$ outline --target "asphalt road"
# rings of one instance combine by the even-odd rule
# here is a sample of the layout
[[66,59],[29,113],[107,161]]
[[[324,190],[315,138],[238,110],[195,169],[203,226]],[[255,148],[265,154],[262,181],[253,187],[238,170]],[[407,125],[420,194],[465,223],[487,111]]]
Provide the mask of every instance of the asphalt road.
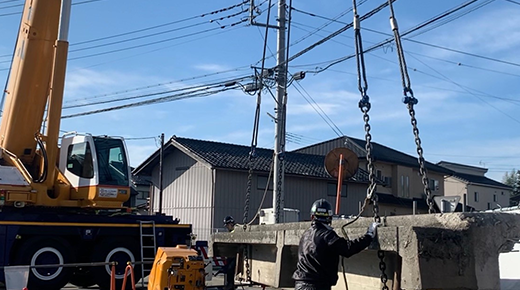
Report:
[[[217,286],[220,286],[224,284],[224,276],[225,275],[221,274],[219,276],[213,277],[211,281],[207,281],[206,283],[208,290],[218,289]],[[100,288],[96,286],[89,287],[87,288],[78,288],[78,287],[71,284],[67,284],[62,290],[96,290]],[[258,290],[262,288],[259,286],[246,286],[242,287],[237,284],[238,288],[238,289],[245,290]],[[145,284],[144,282],[145,287],[143,289],[141,282],[136,283],[136,289],[140,289],[142,290],[147,289],[147,279],[145,279]],[[0,289],[2,290],[6,289],[4,284],[0,283]],[[19,289],[12,289],[15,290],[21,290]],[[34,290],[32,289],[27,289],[30,290]]]

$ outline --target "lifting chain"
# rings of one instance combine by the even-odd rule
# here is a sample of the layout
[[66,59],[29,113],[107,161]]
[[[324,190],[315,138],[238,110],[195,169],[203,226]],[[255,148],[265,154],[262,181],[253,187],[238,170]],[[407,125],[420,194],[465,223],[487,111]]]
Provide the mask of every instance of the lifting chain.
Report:
[[[353,0],[353,4],[355,43],[357,65],[358,85],[358,89],[361,94],[361,99],[359,102],[359,107],[363,114],[366,144],[365,145],[367,165],[369,181],[369,185],[367,189],[367,193],[366,200],[372,200],[373,206],[374,221],[380,223],[381,219],[379,213],[378,197],[376,191],[377,184],[375,176],[372,152],[371,136],[370,131],[371,127],[369,123],[369,111],[371,106],[368,94],[367,96],[368,84],[366,74],[364,59],[364,54],[360,29],[360,22],[357,10],[356,0]],[[381,289],[386,290],[390,289],[386,284],[388,279],[385,272],[386,266],[384,259],[384,251],[378,249],[378,256],[380,260],[379,265],[381,272],[380,278],[383,285]]]
[[275,157],[278,158],[279,163],[278,166],[278,175],[279,177],[276,185],[277,187],[276,205],[275,212],[275,216],[279,217],[279,220],[276,221],[276,223],[279,223],[281,219],[283,222],[283,216],[282,218],[283,211],[284,210],[280,208],[281,202],[282,181],[282,177],[284,173],[284,161],[283,154],[279,154]]
[[[253,147],[249,157],[249,171],[248,176],[247,189],[245,199],[244,211],[243,220],[243,230],[246,231],[247,229],[247,224],[249,209],[250,196],[252,184],[253,166],[253,160],[255,155]],[[249,282],[251,281],[250,267],[249,262],[249,247],[247,244],[244,249],[244,260],[246,272],[246,281]]]
[[[249,166],[247,186],[244,208],[243,219],[243,228],[244,232],[247,230],[250,198],[251,192],[252,183],[254,160],[257,157],[256,152],[260,111],[261,95],[260,91],[257,96],[257,106],[256,106],[254,123],[252,140],[251,145],[251,150],[249,154]],[[246,271],[246,281],[249,282],[251,281],[250,269],[249,260],[249,247],[247,244],[244,249],[244,260]]]
[[410,80],[408,73],[400,36],[397,23],[393,9],[392,0],[388,1],[391,13],[390,20],[391,27],[393,32],[396,45],[396,49],[398,56],[401,74],[404,96],[403,101],[407,106],[411,120],[418,155],[419,171],[424,188],[424,193],[426,197],[426,202],[428,206],[428,211],[430,214],[434,212],[432,196],[426,169],[425,166],[425,161],[423,155],[423,150],[421,144],[421,140],[419,136],[419,131],[416,120],[414,106],[419,102],[414,96]]

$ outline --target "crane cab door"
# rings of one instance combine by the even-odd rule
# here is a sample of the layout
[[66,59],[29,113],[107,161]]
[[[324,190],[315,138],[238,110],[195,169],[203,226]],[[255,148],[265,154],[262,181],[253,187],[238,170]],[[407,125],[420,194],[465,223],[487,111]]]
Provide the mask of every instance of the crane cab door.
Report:
[[71,197],[72,200],[80,200],[82,205],[88,207],[111,208],[121,208],[123,202],[129,199],[130,195],[130,166],[129,168],[125,144],[121,138],[99,137],[88,135],[65,135],[62,140],[59,167],[72,186]]

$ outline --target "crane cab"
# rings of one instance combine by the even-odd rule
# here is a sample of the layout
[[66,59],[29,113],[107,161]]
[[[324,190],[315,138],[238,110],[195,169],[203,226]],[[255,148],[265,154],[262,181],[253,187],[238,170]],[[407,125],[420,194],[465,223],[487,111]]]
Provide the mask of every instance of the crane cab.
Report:
[[131,176],[126,147],[123,139],[118,137],[98,136],[94,136],[87,134],[67,133],[62,137],[59,165],[60,170],[71,185],[70,199],[79,201],[83,207],[121,208],[122,203],[128,200],[130,196],[130,186]]

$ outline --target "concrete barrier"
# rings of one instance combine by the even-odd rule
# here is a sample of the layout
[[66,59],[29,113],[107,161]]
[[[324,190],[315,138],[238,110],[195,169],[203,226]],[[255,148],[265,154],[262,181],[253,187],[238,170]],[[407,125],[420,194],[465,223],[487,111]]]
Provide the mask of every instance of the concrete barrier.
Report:
[[[500,288],[500,280],[498,259],[499,253],[511,251],[513,245],[520,237],[520,215],[505,213],[449,213],[408,216],[393,216],[384,219],[384,226],[378,230],[378,238],[367,250],[344,261],[346,279],[349,289],[381,289],[380,269],[377,250],[384,250],[385,256],[386,274],[388,278],[387,286],[391,289],[442,289],[446,290],[463,289],[495,290]],[[244,248],[249,249],[251,281],[273,287],[293,287],[294,283],[291,277],[296,265],[298,244],[302,233],[310,226],[310,222],[250,226],[245,230],[238,228],[232,233],[215,233],[210,244],[210,256],[233,256]],[[347,236],[353,238],[364,234],[368,225],[372,222],[372,218],[361,218],[346,228]],[[332,225],[339,235],[343,235],[340,229],[350,220],[335,220]],[[340,276],[336,289],[344,289],[343,272],[338,264]]]

